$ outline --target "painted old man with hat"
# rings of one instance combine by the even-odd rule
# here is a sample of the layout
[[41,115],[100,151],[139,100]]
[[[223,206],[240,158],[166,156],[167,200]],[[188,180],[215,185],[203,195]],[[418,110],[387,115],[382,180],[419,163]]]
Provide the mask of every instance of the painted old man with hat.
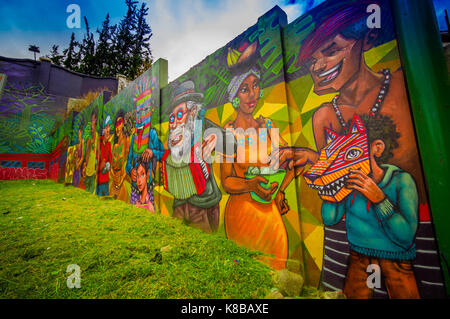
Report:
[[211,152],[216,148],[218,135],[214,133],[204,137],[205,130],[213,128],[222,132],[223,130],[210,121],[203,118],[203,94],[195,91],[195,85],[191,80],[182,83],[172,91],[171,103],[167,113],[169,117],[169,127],[168,148],[162,159],[162,177],[164,188],[174,196],[173,211],[173,217],[182,219],[193,226],[201,229],[206,232],[211,233],[217,230],[220,216],[219,205],[222,196],[218,187],[209,161]]

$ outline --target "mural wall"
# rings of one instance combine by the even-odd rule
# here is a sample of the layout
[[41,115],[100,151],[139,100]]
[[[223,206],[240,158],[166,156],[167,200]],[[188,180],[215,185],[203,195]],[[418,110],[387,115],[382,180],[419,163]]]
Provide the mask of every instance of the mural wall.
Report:
[[153,123],[159,123],[160,87],[161,78],[167,85],[167,62],[160,60],[155,63],[152,68],[143,74],[135,81],[131,83],[112,99],[104,105],[102,94],[90,105],[74,117],[73,124],[73,129],[67,153],[65,176],[65,183],[85,189],[100,196],[109,196],[147,209],[152,212],[160,205],[155,205],[155,198],[153,193],[154,177],[158,175],[157,167],[164,151]]
[[21,81],[10,81],[5,83],[0,101],[0,154],[11,153],[50,153],[52,150],[52,141],[49,134],[57,122],[62,120],[65,110],[58,107],[60,103],[64,105],[63,98],[50,95],[45,92],[45,87],[25,80]]
[[[291,23],[286,29],[285,35],[289,104],[299,115],[292,117],[294,130],[299,132],[292,157],[296,166],[302,171],[303,179],[299,179],[302,211],[306,216],[302,220],[310,220],[319,227],[313,230],[303,221],[305,241],[319,229],[324,234],[323,247],[319,249],[306,244],[309,255],[324,256],[317,268],[322,269],[322,286],[333,290],[342,289],[351,297],[368,297],[372,292],[361,282],[363,273],[374,260],[380,264],[385,278],[381,288],[373,290],[374,297],[394,296],[443,296],[444,289],[437,248],[423,181],[410,110],[388,1],[380,1],[382,29],[367,28],[369,2],[334,1],[325,4]],[[391,282],[394,277],[402,279],[395,283]],[[366,131],[367,137],[357,135]],[[398,288],[407,287],[408,292]]]
[[[55,132],[53,146],[62,148],[49,175],[99,196],[110,196],[156,213],[182,219],[185,223],[209,233],[220,234],[247,248],[265,253],[261,260],[275,269],[287,269],[303,274],[307,284],[329,290],[342,290],[350,298],[425,298],[445,296],[437,245],[427,199],[389,3],[385,1],[358,1],[341,0],[326,2],[289,24],[283,11],[277,6],[259,18],[256,24],[171,83],[167,84],[167,61],[159,60],[146,72],[105,104],[101,95],[92,104]],[[366,285],[368,265],[379,266],[383,275],[380,288],[370,289]],[[382,29],[367,26],[372,12],[366,8],[376,2],[380,9]]]

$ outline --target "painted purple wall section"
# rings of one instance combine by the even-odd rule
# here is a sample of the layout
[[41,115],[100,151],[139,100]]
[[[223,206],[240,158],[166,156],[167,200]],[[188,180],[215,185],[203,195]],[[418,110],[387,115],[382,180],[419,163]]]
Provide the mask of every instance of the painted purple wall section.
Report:
[[118,82],[116,78],[105,78],[95,77],[71,71],[59,66],[52,64],[48,61],[35,61],[27,59],[15,59],[0,56],[0,73],[5,73],[8,77],[8,81],[12,82],[25,80],[30,81],[35,84],[42,84],[45,88],[45,92],[48,94],[76,98],[82,96],[90,91],[100,88],[105,88],[116,94]]
[[111,91],[104,96],[108,100],[111,95],[116,93],[118,88],[118,80],[114,78],[100,78],[74,72],[53,64],[49,60],[36,61],[25,59],[16,59],[0,57],[0,74],[7,74],[0,99],[0,154],[48,153],[52,151],[53,142],[50,134],[54,132],[55,126],[61,124],[66,114],[69,98],[79,98],[91,91]]

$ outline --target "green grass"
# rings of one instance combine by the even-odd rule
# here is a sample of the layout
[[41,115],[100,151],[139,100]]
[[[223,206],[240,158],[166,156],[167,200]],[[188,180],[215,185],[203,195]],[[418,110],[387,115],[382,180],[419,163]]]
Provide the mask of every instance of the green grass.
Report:
[[[103,200],[82,190],[45,180],[28,180],[24,181],[0,181],[0,298],[263,298],[271,289],[271,269],[255,260],[257,253],[249,251],[218,235],[210,235],[185,225],[181,221],[149,212],[116,200]],[[69,274],[66,270],[69,264],[78,264],[81,269],[81,288],[69,289],[65,283]],[[161,253],[161,248],[168,246],[172,248]]]

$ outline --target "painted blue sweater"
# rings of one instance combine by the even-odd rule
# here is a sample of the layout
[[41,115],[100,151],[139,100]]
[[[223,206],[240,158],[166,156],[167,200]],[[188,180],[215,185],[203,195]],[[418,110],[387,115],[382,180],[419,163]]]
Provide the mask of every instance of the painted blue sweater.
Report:
[[394,260],[413,260],[416,254],[414,237],[418,226],[418,196],[415,183],[411,175],[397,167],[392,165],[380,165],[385,172],[384,177],[378,185],[387,197],[378,204],[368,203],[368,199],[356,190],[339,203],[324,202],[322,206],[322,217],[325,225],[330,226],[338,223],[345,214],[347,234],[351,249],[362,254],[373,257]]

